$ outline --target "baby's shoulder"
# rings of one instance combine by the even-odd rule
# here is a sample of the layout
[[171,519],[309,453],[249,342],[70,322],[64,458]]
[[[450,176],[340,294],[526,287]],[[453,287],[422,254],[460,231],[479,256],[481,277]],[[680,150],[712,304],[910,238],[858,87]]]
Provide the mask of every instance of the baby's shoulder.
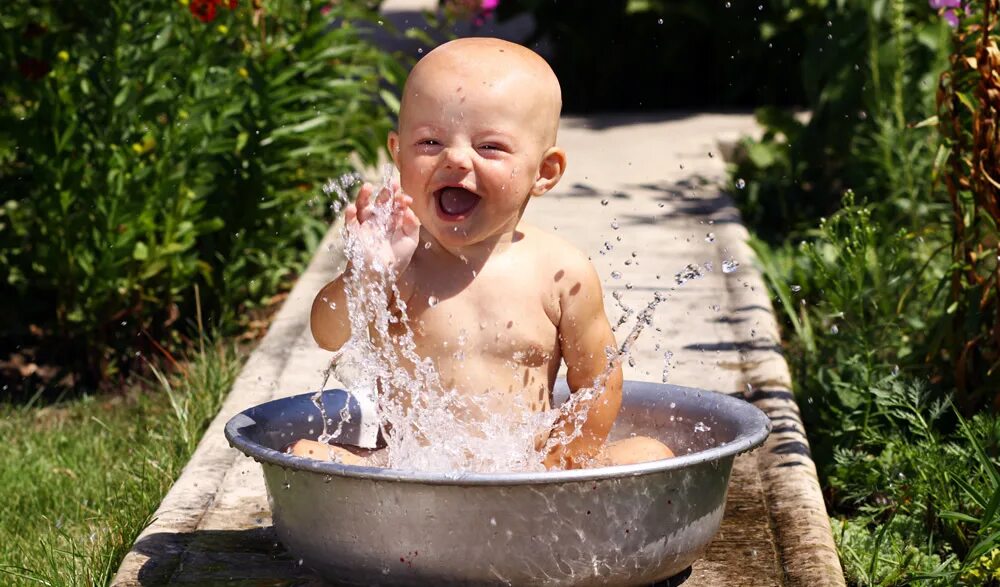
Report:
[[524,227],[526,244],[529,244],[526,254],[531,256],[532,263],[545,275],[550,276],[550,281],[556,290],[570,290],[575,288],[599,286],[599,279],[588,256],[582,251],[566,240],[556,235],[534,227]]

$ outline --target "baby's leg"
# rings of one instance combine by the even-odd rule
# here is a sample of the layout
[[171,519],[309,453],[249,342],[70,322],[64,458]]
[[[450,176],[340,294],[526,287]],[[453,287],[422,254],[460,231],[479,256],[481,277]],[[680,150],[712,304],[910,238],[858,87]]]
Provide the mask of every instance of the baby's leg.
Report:
[[670,458],[675,456],[671,449],[661,442],[652,438],[638,436],[623,439],[606,444],[596,459],[602,466],[634,464]]
[[327,444],[305,439],[300,439],[288,447],[285,452],[296,456],[328,461],[333,461],[349,465],[385,467],[385,450],[373,450],[356,447],[349,447]]

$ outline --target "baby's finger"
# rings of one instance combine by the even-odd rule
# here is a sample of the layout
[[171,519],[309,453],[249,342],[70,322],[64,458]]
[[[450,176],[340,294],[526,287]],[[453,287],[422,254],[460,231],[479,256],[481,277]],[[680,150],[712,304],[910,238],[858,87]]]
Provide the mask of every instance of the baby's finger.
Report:
[[408,209],[414,200],[409,196],[402,192],[396,192],[393,199],[393,212],[399,212]]
[[349,204],[344,210],[344,222],[348,225],[356,221],[357,217],[357,207],[353,204]]
[[391,191],[391,186],[387,186],[382,188],[379,192],[376,200],[378,204],[383,204],[389,201],[393,195],[393,191]]
[[403,212],[399,226],[405,236],[414,237],[419,233],[420,222],[412,209],[408,208]]
[[361,187],[358,193],[355,204],[358,211],[363,210],[369,207],[370,198],[374,187],[369,183],[365,182]]

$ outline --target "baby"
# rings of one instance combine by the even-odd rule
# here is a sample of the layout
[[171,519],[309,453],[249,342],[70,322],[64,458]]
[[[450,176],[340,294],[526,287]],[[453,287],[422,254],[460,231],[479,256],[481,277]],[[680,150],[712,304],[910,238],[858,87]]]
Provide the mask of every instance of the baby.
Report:
[[[650,438],[634,437],[607,444],[606,439],[621,405],[622,372],[619,363],[609,364],[608,351],[617,345],[604,310],[600,280],[587,256],[566,242],[520,221],[529,199],[545,194],[557,184],[567,167],[566,153],[556,145],[561,103],[559,81],[545,61],[527,48],[498,39],[470,38],[449,42],[430,52],[413,67],[403,91],[397,131],[389,134],[387,147],[399,171],[400,185],[375,194],[372,185],[363,185],[355,203],[344,210],[347,230],[364,231],[373,220],[375,202],[392,200],[391,250],[383,253],[396,276],[400,299],[404,300],[418,354],[432,359],[443,386],[463,394],[494,395],[490,409],[502,411],[518,405],[539,411],[551,409],[551,395],[562,360],[571,392],[592,387],[598,392],[583,403],[587,415],[573,441],[550,449],[543,462],[549,468],[637,463],[674,456],[668,447]],[[311,315],[311,331],[320,347],[337,351],[351,336],[345,293],[345,278],[351,269],[327,285],[316,296]],[[347,464],[367,463],[361,453],[304,440],[291,447],[294,454],[325,459],[332,451]],[[577,424],[566,414],[555,422],[551,434],[569,434]],[[454,342],[461,336],[469,353],[456,355]]]

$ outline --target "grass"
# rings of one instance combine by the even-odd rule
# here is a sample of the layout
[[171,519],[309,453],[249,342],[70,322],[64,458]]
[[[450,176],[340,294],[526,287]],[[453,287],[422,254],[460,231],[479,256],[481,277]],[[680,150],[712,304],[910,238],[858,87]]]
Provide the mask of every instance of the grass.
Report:
[[217,343],[206,349],[203,344],[177,374],[165,375],[154,369],[155,381],[138,381],[125,392],[111,396],[86,396],[73,401],[45,407],[0,405],[0,496],[0,583],[7,585],[107,585],[140,531],[151,521],[152,514],[190,456],[204,430],[218,410],[243,361],[232,347]]

